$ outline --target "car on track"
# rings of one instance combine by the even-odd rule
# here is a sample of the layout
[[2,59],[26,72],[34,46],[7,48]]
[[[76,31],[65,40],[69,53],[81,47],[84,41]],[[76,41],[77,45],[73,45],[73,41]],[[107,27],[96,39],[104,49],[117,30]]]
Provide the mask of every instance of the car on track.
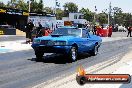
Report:
[[100,46],[102,41],[101,37],[94,35],[90,34],[88,30],[84,28],[67,27],[63,27],[59,28],[52,32],[51,35],[47,36],[40,37],[36,38],[34,38],[32,45],[31,45],[35,52],[36,57],[36,61],[42,60],[43,58],[44,53],[59,53],[65,55],[69,58],[69,60],[73,62],[77,60],[78,54],[85,53],[90,53],[92,55],[97,55],[99,46]]

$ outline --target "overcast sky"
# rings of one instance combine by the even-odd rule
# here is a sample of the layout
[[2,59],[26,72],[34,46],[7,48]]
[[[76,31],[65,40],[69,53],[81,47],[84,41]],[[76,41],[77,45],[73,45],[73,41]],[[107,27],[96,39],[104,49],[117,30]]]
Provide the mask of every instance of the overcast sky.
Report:
[[[64,3],[69,2],[73,2],[77,4],[80,10],[82,7],[87,8],[88,8],[92,11],[94,11],[94,7],[96,6],[97,7],[97,11],[100,12],[102,12],[102,10],[108,9],[109,3],[111,2],[112,7],[118,7],[122,8],[123,12],[127,12],[132,13],[132,0],[58,0],[58,1],[60,4],[61,5],[60,8],[63,8]],[[46,7],[53,7],[51,8],[55,7],[55,0],[43,0],[45,8]],[[1,1],[5,3],[10,0],[0,0]],[[23,0],[26,2],[27,2],[27,0]]]

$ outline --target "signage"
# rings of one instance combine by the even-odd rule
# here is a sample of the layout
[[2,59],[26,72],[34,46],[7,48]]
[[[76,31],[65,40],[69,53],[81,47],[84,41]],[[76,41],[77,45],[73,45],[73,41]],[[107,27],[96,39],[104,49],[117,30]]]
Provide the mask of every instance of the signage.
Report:
[[29,13],[25,12],[23,12],[23,15],[28,16],[29,16]]
[[13,9],[8,9],[7,8],[6,13],[11,14],[15,14],[15,10],[14,12]]
[[0,13],[4,13],[16,15],[22,15],[29,16],[29,13],[24,10],[15,9],[9,8],[0,8]]
[[4,31],[2,30],[0,30],[0,35],[4,35]]
[[5,13],[7,11],[3,9],[0,9],[0,10],[1,13]]

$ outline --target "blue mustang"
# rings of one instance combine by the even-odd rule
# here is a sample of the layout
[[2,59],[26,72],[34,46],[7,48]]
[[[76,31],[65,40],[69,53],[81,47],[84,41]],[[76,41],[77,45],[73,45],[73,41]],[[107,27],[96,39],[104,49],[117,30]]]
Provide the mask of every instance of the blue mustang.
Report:
[[67,55],[68,58],[73,62],[77,60],[77,58],[78,54],[83,53],[90,53],[92,55],[97,55],[99,46],[101,45],[102,39],[98,36],[90,34],[85,28],[66,27],[61,27],[63,28],[59,28],[53,32],[50,36],[46,36],[35,38],[34,39],[32,44],[32,48],[34,49],[36,57],[36,61],[37,61],[41,60],[45,52],[46,53],[60,53],[66,55]]

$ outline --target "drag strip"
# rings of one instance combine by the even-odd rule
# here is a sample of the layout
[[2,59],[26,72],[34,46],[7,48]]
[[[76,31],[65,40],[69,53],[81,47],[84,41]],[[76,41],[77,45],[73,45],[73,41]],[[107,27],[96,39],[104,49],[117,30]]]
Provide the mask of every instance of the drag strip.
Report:
[[[15,52],[5,53],[1,53],[0,56],[0,88],[25,88],[29,87],[29,88],[43,82],[45,82],[45,85],[47,85],[68,75],[70,75],[76,72],[76,68],[80,65],[82,65],[85,67],[91,67],[96,64],[98,64],[102,62],[107,61],[112,62],[109,64],[108,65],[113,64],[119,61],[121,57],[125,55],[125,53],[130,51],[129,45],[130,46],[132,46],[132,39],[122,39],[124,40],[113,41],[102,43],[102,44],[99,50],[99,54],[97,56],[81,55],[79,60],[73,63],[69,63],[67,60],[67,58],[62,56],[63,55],[47,54],[45,56],[45,61],[38,62],[34,61],[35,56],[33,50],[28,50]],[[107,65],[104,66],[101,66],[101,68],[97,68],[96,66],[96,70],[94,70],[91,72],[97,71],[106,67]]]
[[9,35],[1,35],[0,38],[1,43],[3,41],[8,41],[21,40],[26,40],[26,37],[25,36],[21,36],[11,35],[7,36]]

